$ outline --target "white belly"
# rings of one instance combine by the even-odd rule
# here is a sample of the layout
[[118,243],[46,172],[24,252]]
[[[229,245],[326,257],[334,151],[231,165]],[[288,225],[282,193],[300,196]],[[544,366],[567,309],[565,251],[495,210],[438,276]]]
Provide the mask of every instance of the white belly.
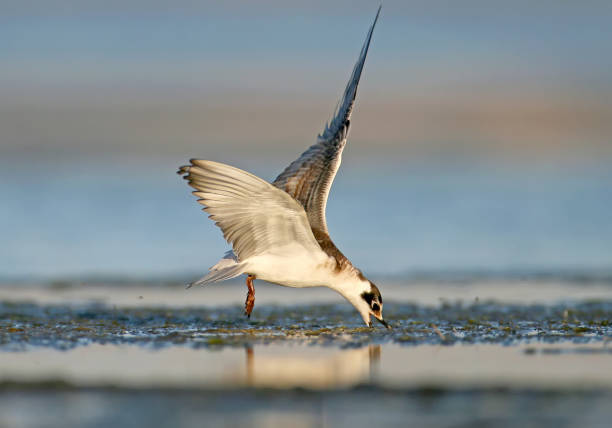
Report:
[[322,251],[314,252],[305,251],[302,247],[292,246],[276,252],[263,254],[252,257],[245,261],[248,267],[245,272],[255,275],[257,279],[263,280],[285,286],[298,288],[320,286],[328,286],[333,282],[334,276],[333,267],[334,261]]

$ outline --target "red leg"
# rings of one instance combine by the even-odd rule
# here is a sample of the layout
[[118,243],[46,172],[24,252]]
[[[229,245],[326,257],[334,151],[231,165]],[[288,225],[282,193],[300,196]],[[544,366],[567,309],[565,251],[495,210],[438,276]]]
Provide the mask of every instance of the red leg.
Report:
[[253,309],[255,301],[255,291],[253,281],[257,278],[253,275],[248,275],[246,280],[246,284],[248,288],[248,292],[245,304],[245,314],[250,318],[251,313]]

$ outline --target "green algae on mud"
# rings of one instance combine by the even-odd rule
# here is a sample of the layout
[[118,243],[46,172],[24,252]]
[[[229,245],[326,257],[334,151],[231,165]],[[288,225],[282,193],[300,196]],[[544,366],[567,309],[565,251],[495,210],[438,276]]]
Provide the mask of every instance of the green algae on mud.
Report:
[[546,305],[516,305],[489,303],[475,303],[470,305],[444,304],[437,307],[390,303],[385,306],[386,317],[393,326],[392,330],[364,327],[358,316],[346,305],[259,306],[251,320],[244,317],[241,307],[205,308],[115,308],[97,304],[77,306],[39,305],[28,303],[0,303],[0,350],[21,350],[31,346],[40,346],[67,349],[92,343],[133,344],[156,347],[183,345],[195,347],[217,347],[284,342],[290,342],[347,347],[357,347],[371,344],[394,343],[406,345],[464,343],[468,344],[495,343],[507,345],[537,341],[550,343],[564,341],[582,343],[611,340],[612,334],[612,302],[601,301],[570,304]]

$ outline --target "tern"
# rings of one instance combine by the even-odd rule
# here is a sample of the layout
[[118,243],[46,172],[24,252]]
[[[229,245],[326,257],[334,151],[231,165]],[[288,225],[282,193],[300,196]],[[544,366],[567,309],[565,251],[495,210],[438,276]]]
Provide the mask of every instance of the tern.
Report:
[[342,153],[346,143],[358,85],[374,29],[380,13],[379,7],[343,94],[332,117],[315,143],[293,162],[271,183],[243,170],[224,164],[208,160],[190,159],[190,165],[181,166],[178,172],[189,184],[203,209],[222,231],[225,239],[233,247],[205,276],[189,285],[202,285],[230,279],[246,273],[248,292],[244,311],[249,318],[255,303],[254,279],[258,279],[284,286],[301,288],[305,287],[326,286],[338,292],[354,306],[368,326],[372,327],[371,316],[390,329],[382,314],[383,304],[380,290],[355,267],[330,239],[325,217],[326,205],[330,189],[341,162]]

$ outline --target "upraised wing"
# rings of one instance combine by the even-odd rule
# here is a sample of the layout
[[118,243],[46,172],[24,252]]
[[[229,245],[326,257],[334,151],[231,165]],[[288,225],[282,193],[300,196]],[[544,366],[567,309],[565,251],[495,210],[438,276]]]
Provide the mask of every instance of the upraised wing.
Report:
[[191,159],[191,165],[181,167],[178,172],[195,189],[194,194],[209,216],[222,231],[225,238],[232,246],[240,262],[273,249],[281,251],[288,246],[300,246],[309,252],[319,251],[319,246],[313,235],[305,212],[302,206],[287,194],[263,180],[250,173],[228,165],[211,161]]
[[379,7],[374,21],[369,30],[365,41],[348,83],[331,119],[317,139],[317,143],[308,148],[300,157],[289,165],[274,181],[273,185],[283,190],[300,202],[306,211],[310,225],[314,232],[319,232],[328,235],[325,214],[327,200],[332,183],[340,165],[342,152],[346,143],[350,124],[350,119],[360,78],[372,36],[381,8]]

